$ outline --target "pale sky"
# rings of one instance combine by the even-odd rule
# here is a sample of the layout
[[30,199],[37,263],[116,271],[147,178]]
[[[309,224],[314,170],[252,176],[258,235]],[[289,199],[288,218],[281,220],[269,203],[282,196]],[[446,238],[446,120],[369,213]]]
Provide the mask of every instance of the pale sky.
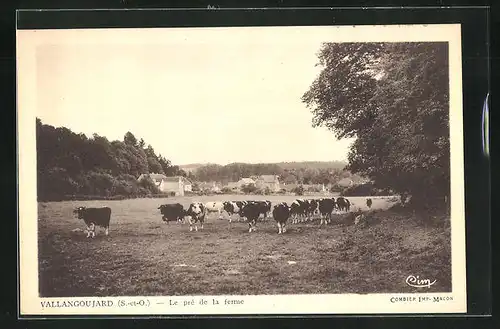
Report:
[[300,100],[319,72],[317,53],[322,42],[328,41],[328,30],[318,34],[314,29],[286,28],[219,28],[215,29],[181,29],[111,30],[52,31],[36,49],[37,116],[46,124],[67,127],[77,133],[83,133],[90,137],[94,133],[105,136],[110,140],[122,140],[125,133],[130,130],[138,139],[142,138],[159,153],[176,164],[249,162],[318,161],[346,160],[350,140],[337,141],[333,134],[325,128],[311,128],[312,114]]

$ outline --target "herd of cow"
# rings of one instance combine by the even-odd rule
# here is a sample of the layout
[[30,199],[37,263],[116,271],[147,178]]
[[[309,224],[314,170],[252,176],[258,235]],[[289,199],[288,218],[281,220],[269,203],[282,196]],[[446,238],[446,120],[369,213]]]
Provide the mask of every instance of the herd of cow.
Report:
[[[236,214],[241,219],[246,219],[249,226],[249,233],[255,230],[257,221],[261,218],[266,221],[272,208],[272,215],[278,226],[278,234],[286,233],[286,223],[290,219],[293,224],[312,220],[314,214],[320,214],[320,225],[330,223],[332,214],[334,210],[350,212],[351,203],[347,198],[341,197],[336,198],[308,199],[296,199],[289,205],[285,202],[276,203],[273,208],[270,201],[232,201],[208,202],[204,204],[200,202],[192,202],[186,210],[181,203],[162,204],[158,208],[162,216],[163,221],[167,222],[172,221],[184,222],[187,218],[189,225],[189,231],[195,230],[198,231],[198,222],[202,230],[207,214],[216,212],[221,220],[224,212],[228,214],[230,223],[232,220],[232,216]],[[108,207],[96,208],[78,207],[73,211],[79,219],[83,219],[87,227],[87,237],[95,237],[95,227],[98,226],[105,228],[105,234],[109,235],[109,225],[111,217],[111,209]],[[367,199],[366,204],[370,209],[372,204],[372,199]]]

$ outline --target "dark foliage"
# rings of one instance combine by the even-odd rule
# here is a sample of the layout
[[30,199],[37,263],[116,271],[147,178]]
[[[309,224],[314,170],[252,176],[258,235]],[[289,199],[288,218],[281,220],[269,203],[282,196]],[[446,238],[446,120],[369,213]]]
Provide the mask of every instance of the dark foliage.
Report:
[[179,175],[186,175],[177,166],[173,166],[170,161],[156,154],[151,144],[146,147],[143,139],[138,142],[136,137],[130,132],[126,133],[123,141],[108,141],[106,137],[95,134],[90,138],[82,134],[77,134],[64,127],[57,128],[42,123],[38,118],[36,123],[37,157],[37,175],[38,197],[40,201],[80,199],[88,198],[97,199],[116,199],[157,195],[159,191],[150,177],[137,182],[138,177],[142,174],[153,173],[162,173],[168,176]]
[[442,204],[450,192],[449,107],[448,47],[446,43],[416,42],[410,43],[328,43],[323,45],[319,53],[319,64],[324,68],[301,99],[313,110],[312,126],[325,126],[332,130],[338,138],[357,137],[348,156],[349,163],[346,169],[369,178],[380,188],[389,188],[401,194],[407,193],[412,196],[412,202]]

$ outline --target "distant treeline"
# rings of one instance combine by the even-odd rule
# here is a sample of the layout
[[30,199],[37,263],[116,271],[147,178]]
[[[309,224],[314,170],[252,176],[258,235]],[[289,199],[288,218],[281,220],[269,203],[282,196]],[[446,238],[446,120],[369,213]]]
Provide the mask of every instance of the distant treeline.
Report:
[[244,163],[233,163],[224,166],[215,164],[204,165],[197,168],[188,173],[188,177],[198,181],[215,181],[225,183],[238,180],[243,177],[247,177],[265,175],[278,175],[281,183],[292,184],[321,184],[330,185],[335,184],[340,180],[344,178],[350,178],[354,181],[361,179],[361,177],[353,175],[350,172],[343,169],[346,164],[342,162],[292,162],[288,163],[252,164]]
[[123,141],[110,141],[105,137],[94,134],[90,138],[83,134],[77,134],[64,127],[57,128],[44,124],[37,118],[36,124],[37,154],[37,184],[39,201],[81,199],[86,197],[116,199],[124,197],[136,197],[157,195],[160,193],[154,183],[149,179],[137,181],[139,175],[145,173],[162,173],[168,176],[182,175],[187,176],[185,172],[160,155],[156,153],[151,145],[147,145],[143,139],[138,140],[130,131],[125,134]]

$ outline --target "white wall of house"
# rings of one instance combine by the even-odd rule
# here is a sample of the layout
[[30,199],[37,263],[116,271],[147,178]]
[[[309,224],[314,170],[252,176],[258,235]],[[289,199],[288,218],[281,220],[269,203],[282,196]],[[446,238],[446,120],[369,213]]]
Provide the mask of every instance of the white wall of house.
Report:
[[183,181],[182,183],[180,179],[177,181],[173,181],[175,182],[163,180],[162,181],[160,185],[160,191],[167,193],[175,192],[176,197],[177,196],[184,196],[185,191]]

